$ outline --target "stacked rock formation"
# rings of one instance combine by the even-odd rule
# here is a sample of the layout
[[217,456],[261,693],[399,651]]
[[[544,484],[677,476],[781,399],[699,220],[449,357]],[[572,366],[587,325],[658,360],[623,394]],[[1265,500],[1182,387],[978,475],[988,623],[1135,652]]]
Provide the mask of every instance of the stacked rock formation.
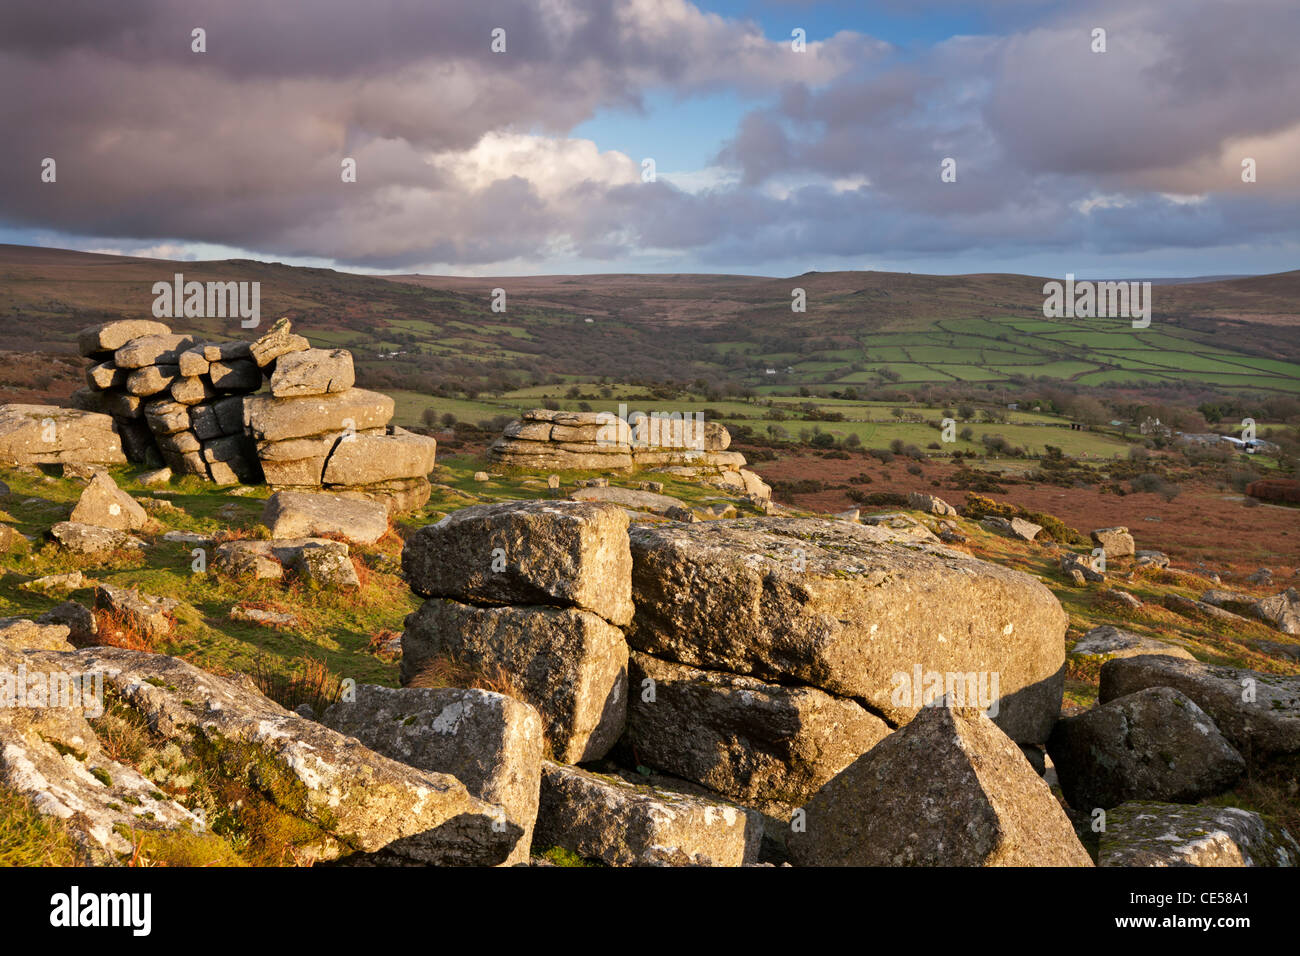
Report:
[[[427,476],[434,464],[436,441],[389,425],[395,407],[391,397],[354,387],[353,357],[347,350],[314,349],[306,338],[293,332],[287,319],[280,319],[266,334],[252,342],[199,343],[193,336],[175,335],[164,324],[149,320],[126,320],[90,327],[79,333],[79,350],[93,361],[87,372],[88,385],[72,397],[76,408],[100,414],[99,422],[120,437],[119,457],[99,458],[110,464],[127,459],[144,461],[156,451],[175,473],[200,475],[222,484],[265,480],[276,488],[333,491],[383,502],[393,511],[420,507],[431,494]],[[270,394],[254,395],[266,382]]]
[[78,350],[92,362],[86,373],[87,386],[73,394],[74,407],[112,416],[128,459],[145,462],[155,451],[175,473],[199,475],[222,484],[259,480],[255,453],[243,434],[242,396],[262,386],[262,372],[245,342],[202,343],[192,336],[175,334],[164,324],[150,320],[123,320],[85,328],[78,334]]
[[[405,621],[402,682],[417,685],[438,659],[458,661],[505,678],[511,694],[537,708],[554,764],[544,766],[537,833],[577,852],[617,863],[651,861],[651,857],[616,850],[611,834],[628,832],[631,794],[616,778],[593,776],[571,766],[606,758],[623,767],[652,766],[678,788],[717,803],[701,816],[736,821],[725,845],[696,843],[698,835],[674,835],[673,859],[747,860],[756,812],[780,835],[792,813],[947,693],[987,727],[973,731],[1034,793],[1027,804],[1035,822],[1056,804],[1015,745],[1045,742],[1059,713],[1063,684],[1065,613],[1046,587],[1027,575],[936,546],[901,540],[892,529],[827,520],[765,518],[631,527],[621,509],[605,503],[529,501],[471,507],[416,532],[403,550],[403,567],[412,589],[429,600]],[[1057,807],[1047,841],[1065,849],[1036,856],[1043,862],[1088,862]],[[987,814],[995,831],[999,814],[1018,812],[972,776],[971,803],[1004,808]],[[979,858],[997,857],[997,840]]]
[[642,418],[630,423],[608,412],[579,412],[533,409],[506,427],[501,437],[490,447],[490,456],[502,465],[537,470],[588,470],[629,472],[646,468],[687,477],[701,478],[713,484],[763,498],[770,498],[770,488],[754,473],[745,469],[746,459],[741,453],[729,451],[730,433],[717,422],[694,422],[676,418]]

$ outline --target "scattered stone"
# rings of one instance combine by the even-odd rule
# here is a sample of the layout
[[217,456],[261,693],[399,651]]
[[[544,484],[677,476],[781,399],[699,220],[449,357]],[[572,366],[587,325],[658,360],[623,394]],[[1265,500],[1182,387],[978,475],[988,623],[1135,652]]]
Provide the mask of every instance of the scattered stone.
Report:
[[81,495],[70,516],[70,522],[84,524],[121,531],[139,530],[147,522],[147,515],[143,508],[128,494],[117,486],[112,477],[106,471],[97,471]]
[[651,492],[619,487],[609,487],[606,478],[606,485],[579,487],[569,496],[572,500],[594,502],[607,502],[626,508],[658,514],[666,514],[670,509],[684,507],[684,503],[675,498]]
[[1074,578],[1076,575],[1083,578],[1084,582],[1104,582],[1106,578],[1105,574],[1097,568],[1098,559],[1091,555],[1082,555],[1072,552],[1065,552],[1060,559],[1061,570],[1069,577]]
[[408,538],[402,553],[402,566],[412,590],[425,597],[445,597],[484,603],[572,606],[592,611],[615,625],[625,625],[632,619],[631,558],[627,541],[628,517],[620,508],[607,504],[533,500],[474,506],[452,513],[435,524],[425,526]]
[[360,588],[360,581],[355,567],[344,546],[341,553],[339,548],[320,545],[308,545],[299,550],[293,566],[295,571],[311,583],[321,587],[355,590]]
[[297,622],[297,618],[292,614],[285,612],[278,612],[246,605],[234,605],[229,613],[230,620],[253,623],[264,626],[281,627],[294,626]]
[[930,514],[945,516],[957,516],[957,509],[943,500],[932,495],[915,492],[909,492],[907,498],[909,507]]
[[1101,834],[1097,865],[1105,867],[1176,866],[1215,867],[1266,866],[1300,866],[1300,847],[1286,830],[1267,824],[1258,814],[1235,807],[1191,806],[1152,802],[1130,802],[1107,813],[1105,830]]
[[1147,567],[1168,568],[1170,564],[1170,558],[1164,553],[1157,550],[1135,550],[1135,565],[1138,567]]
[[1165,687],[1153,687],[1106,702],[1080,716],[1058,721],[1047,745],[1067,800],[1074,809],[1089,814],[1095,807],[1110,808],[1131,800],[1156,800],[1189,804],[1231,788],[1246,770],[1245,761],[1201,708],[1179,691]]
[[939,705],[924,707],[903,729],[894,732],[829,782],[804,806],[803,829],[793,828],[786,841],[796,866],[1092,866],[1092,862],[1060,805],[1017,746],[978,709],[952,707],[946,697]]
[[1131,610],[1136,610],[1143,607],[1143,602],[1133,594],[1119,589],[1108,589],[1102,592],[1102,597],[1116,602]]
[[267,500],[262,517],[273,538],[288,538],[336,535],[354,543],[373,544],[387,533],[389,525],[387,508],[377,503],[345,498],[333,494],[280,491],[274,494]]
[[738,866],[756,862],[762,831],[761,818],[756,812],[697,796],[631,783],[617,777],[596,774],[543,760],[540,802],[533,845],[540,847],[560,846],[588,859],[597,859],[613,866]]
[[1037,534],[1043,530],[1041,526],[1017,517],[1008,519],[1000,516],[989,516],[981,519],[980,524],[985,529],[1006,537],[1012,537],[1031,542],[1035,539]]
[[1245,579],[1248,583],[1258,586],[1267,586],[1272,584],[1273,572],[1267,568],[1260,568]]
[[163,468],[144,472],[137,476],[137,482],[143,486],[150,487],[165,485],[171,481],[173,474],[170,468],[164,466]]
[[853,508],[836,514],[832,517],[852,523],[860,523],[860,509]]
[[83,605],[75,601],[69,600],[46,612],[36,619],[38,623],[60,625],[66,627],[68,631],[67,639],[74,645],[82,646],[93,643],[98,632],[97,623],[93,613]]
[[490,480],[490,477],[487,472],[481,471],[476,471],[473,476],[473,480],[477,482],[486,482]]
[[699,519],[692,510],[683,506],[678,507],[673,507],[664,512],[664,516],[678,522],[689,523],[697,522]]
[[125,548],[144,548],[144,542],[122,531],[73,522],[59,522],[51,528],[49,534],[61,547],[73,553],[86,554],[99,554]]
[[628,650],[620,631],[590,611],[544,607],[479,607],[433,598],[407,617],[402,638],[401,680],[404,685],[418,684],[421,672],[432,659],[450,660],[480,668],[487,676],[502,675],[515,687],[512,695],[534,706],[542,716],[547,743],[554,758],[571,764],[598,759],[608,753],[624,729],[626,715]]
[[448,774],[463,783],[471,795],[504,809],[504,818],[520,827],[524,833],[503,865],[527,863],[538,809],[543,741],[541,718],[532,706],[499,693],[477,689],[443,688],[391,688],[363,684],[356,688],[355,700],[335,702],[320,718],[326,726],[361,741],[368,749],[422,770]]
[[1090,536],[1093,544],[1102,549],[1107,559],[1123,557],[1130,557],[1135,555],[1135,542],[1127,527],[1115,526],[1091,531]]
[[24,583],[20,586],[27,590],[44,591],[77,590],[91,583],[80,570],[66,573],[54,574],[40,577]]
[[158,640],[169,636],[175,627],[174,611],[180,606],[179,600],[142,593],[136,588],[122,588],[106,584],[98,584],[95,589],[94,603],[96,608],[117,616],[148,640]]
[[1070,653],[1071,657],[1088,657],[1099,658],[1103,662],[1118,658],[1127,658],[1145,655],[1164,655],[1193,660],[1193,655],[1183,647],[1171,644],[1106,625],[1093,628],[1082,636]]

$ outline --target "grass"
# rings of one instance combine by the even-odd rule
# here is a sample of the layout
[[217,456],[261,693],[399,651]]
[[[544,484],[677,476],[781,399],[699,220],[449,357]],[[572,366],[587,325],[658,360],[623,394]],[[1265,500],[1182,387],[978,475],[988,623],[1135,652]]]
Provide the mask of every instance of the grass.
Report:
[[37,811],[28,798],[4,785],[0,785],[0,867],[71,866],[84,864],[85,856],[71,830],[59,819]]

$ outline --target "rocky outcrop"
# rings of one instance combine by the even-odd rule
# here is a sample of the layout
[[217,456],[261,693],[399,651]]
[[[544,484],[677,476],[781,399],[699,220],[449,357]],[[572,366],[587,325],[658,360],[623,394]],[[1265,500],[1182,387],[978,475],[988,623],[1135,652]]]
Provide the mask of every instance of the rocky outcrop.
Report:
[[1047,746],[1063,790],[1072,807],[1083,812],[1116,806],[1134,799],[1192,803],[1230,788],[1246,770],[1245,761],[1203,710],[1181,692],[1165,687],[1153,687],[1109,701],[1082,715],[1057,722]]
[[987,697],[979,705],[996,709],[995,721],[1019,743],[1043,742],[1058,716],[1063,686],[1065,615],[1054,595],[1030,576],[937,546],[893,544],[888,530],[830,520],[760,518],[731,521],[633,527],[630,533],[636,613],[627,641],[639,651],[699,668],[750,676],[769,682],[805,684],[840,696],[857,698],[896,724],[907,722],[927,700],[949,690]]
[[736,866],[756,862],[762,833],[761,819],[757,813],[720,801],[654,787],[547,761],[543,763],[540,801],[534,843],[538,848],[560,846],[582,857],[599,860],[613,866]]
[[802,865],[841,866],[1091,866],[1092,862],[1060,805],[1016,745],[979,710],[951,707],[946,698],[937,705],[924,707],[906,727],[892,734],[822,787],[794,818],[787,842],[793,861]]
[[1300,847],[1288,832],[1265,822],[1258,814],[1235,807],[1191,806],[1152,802],[1130,802],[1107,813],[1098,853],[1098,865],[1105,867],[1185,867],[1300,866]]
[[630,416],[627,422],[610,412],[571,412],[534,408],[506,427],[502,436],[489,448],[492,459],[502,465],[533,470],[568,470],[629,471],[652,468],[701,479],[715,485],[766,500],[771,497],[771,488],[752,472],[745,469],[745,456],[728,450],[730,434],[722,424],[693,419]]

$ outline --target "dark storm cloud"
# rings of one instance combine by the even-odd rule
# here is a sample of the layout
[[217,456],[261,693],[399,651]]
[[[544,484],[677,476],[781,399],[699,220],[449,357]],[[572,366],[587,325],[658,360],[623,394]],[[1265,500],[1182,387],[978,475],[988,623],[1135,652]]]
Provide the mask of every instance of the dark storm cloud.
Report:
[[[1033,26],[1009,35],[955,38],[914,56],[864,36],[844,32],[798,56],[748,23],[724,20],[681,0],[423,0],[170,3],[156,0],[9,1],[0,12],[0,225],[126,240],[222,243],[276,257],[324,257],[346,265],[405,270],[433,263],[470,266],[579,257],[611,260],[655,250],[690,254],[699,262],[781,261],[792,255],[946,254],[975,249],[1144,249],[1294,239],[1300,139],[1300,69],[1293,51],[1300,13],[1291,1],[1033,5]],[[684,96],[720,90],[764,97],[767,104],[742,115],[716,162],[726,173],[713,188],[684,193],[666,180],[643,184],[637,162],[565,136],[604,106],[634,107],[658,88]],[[1261,182],[1246,188],[1238,175],[1242,155],[1258,156]],[[1107,28],[1109,53],[1089,51],[1091,27]],[[38,182],[44,157],[58,160],[58,184]],[[340,182],[341,158],[357,159],[358,183]],[[506,28],[508,54],[490,53],[490,32]],[[956,158],[958,183],[940,183],[939,163]],[[190,30],[206,29],[208,53],[190,52]]]

